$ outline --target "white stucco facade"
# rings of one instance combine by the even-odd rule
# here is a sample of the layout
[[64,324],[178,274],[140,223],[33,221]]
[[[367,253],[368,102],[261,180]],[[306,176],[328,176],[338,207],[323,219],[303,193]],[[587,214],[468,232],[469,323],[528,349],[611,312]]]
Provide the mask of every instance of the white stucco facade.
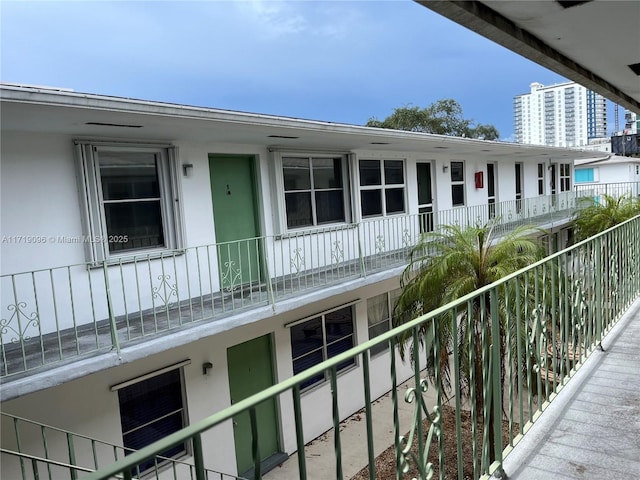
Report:
[[[499,214],[508,210],[515,216],[516,197],[544,208],[552,204],[549,195],[570,196],[571,182],[562,188],[561,165],[570,166],[580,152],[372,129],[279,118],[110,99],[92,98],[93,106],[85,104],[87,96],[41,92],[16,88],[3,94],[1,203],[2,253],[1,263],[3,323],[16,305],[38,322],[21,324],[16,338],[3,331],[3,353],[40,337],[50,339],[63,330],[95,328],[97,345],[87,356],[14,375],[3,361],[3,412],[121,445],[123,440],[118,395],[110,387],[182,361],[186,424],[194,423],[231,405],[227,353],[229,348],[268,334],[276,382],[293,376],[291,324],[346,304],[352,305],[354,346],[369,339],[367,299],[398,288],[402,266],[376,264],[374,272],[329,283],[326,272],[333,272],[336,253],[344,266],[400,251],[419,236],[418,164],[430,164],[434,227],[445,222],[467,224],[488,220],[488,162],[495,166],[495,199]],[[174,191],[181,245],[176,249],[142,256],[136,260],[115,258],[98,262],[89,257],[84,243],[63,240],[87,235],[87,214],[82,207],[87,188],[74,140],[118,146],[161,143],[176,148]],[[224,298],[223,256],[216,230],[209,155],[240,155],[252,159],[260,249],[270,280],[294,278],[302,266],[326,282],[304,291],[292,289],[289,297],[267,299],[269,291],[260,289],[257,302],[238,310],[195,319],[161,335],[126,337],[120,351],[114,350],[107,330],[98,332],[109,320],[124,322],[143,312],[169,313],[169,299],[178,299],[179,321],[215,299]],[[346,222],[305,230],[287,229],[281,155],[340,157],[345,169]],[[359,165],[362,160],[400,160],[403,174],[402,193],[403,213],[363,219]],[[329,385],[324,382],[303,393],[304,439],[309,442],[332,426]],[[204,435],[207,467],[227,473],[238,473],[230,421]],[[364,406],[360,390],[346,387],[362,383],[362,367],[358,362],[338,376],[339,409],[342,419]],[[278,444],[281,451],[290,454],[296,449],[292,399],[284,395],[277,404]],[[372,370],[386,373],[371,376],[373,398],[390,390],[388,354],[372,358]],[[453,207],[452,164],[463,163],[463,206]],[[300,140],[290,147],[276,144],[271,131]],[[2,446],[12,448],[12,429],[2,426]],[[116,122],[145,125],[133,131],[108,127]],[[2,477],[14,478],[16,463],[3,463]],[[403,380],[412,374],[410,367],[399,360],[398,377]],[[296,264],[291,253],[304,248],[302,262]],[[97,118],[105,124],[92,131],[86,125]],[[516,169],[521,172],[520,192],[516,192]],[[39,439],[26,435],[22,440],[25,446]],[[214,366],[203,375],[203,363]]]

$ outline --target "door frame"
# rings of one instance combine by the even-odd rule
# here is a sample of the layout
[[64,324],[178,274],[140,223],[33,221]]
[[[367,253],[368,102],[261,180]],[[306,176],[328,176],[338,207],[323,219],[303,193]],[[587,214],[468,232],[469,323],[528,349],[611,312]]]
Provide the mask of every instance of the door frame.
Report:
[[[264,230],[263,219],[264,218],[261,199],[261,185],[259,181],[259,170],[260,164],[258,155],[251,153],[244,154],[232,153],[208,153],[209,181],[211,192],[212,211],[216,244],[220,242],[217,233],[217,227],[215,211],[214,193],[211,184],[212,167],[215,163],[215,159],[227,159],[231,158],[244,159],[248,160],[250,169],[250,178],[253,197],[252,208],[253,206],[253,221],[256,233],[256,237],[261,237]],[[258,244],[258,253],[260,273],[260,277],[257,282],[263,282],[266,280],[267,266],[266,256],[262,245]],[[222,266],[218,264],[218,271],[220,287],[223,288],[222,274],[223,274]],[[239,285],[241,289],[256,282],[250,282]]]
[[551,199],[551,205],[554,206],[556,205],[556,199],[558,192],[558,163],[550,163],[549,167],[550,171],[549,179],[549,183]]
[[[494,219],[496,216],[496,205],[498,196],[497,193],[497,187],[496,162],[487,162],[487,199],[489,214],[489,219]],[[493,188],[493,194],[491,194],[491,185]]]
[[515,213],[518,214],[521,212],[522,207],[522,203],[524,188],[524,164],[521,162],[515,162],[514,166],[516,171],[514,172],[515,178],[514,187],[515,185]]
[[[416,163],[416,192],[418,203],[419,223],[420,233],[431,232],[436,228],[435,216],[435,198],[434,169],[434,162],[427,160],[418,160]],[[430,203],[421,204],[420,201],[418,177],[418,165],[428,165],[431,197]],[[421,216],[423,213],[425,216]]]
[[[261,461],[262,469],[262,474],[264,474],[279,464],[288,457],[284,452],[281,410],[279,396],[275,396],[273,399],[276,451],[271,456]],[[227,359],[227,378],[229,382],[229,401],[231,406],[234,403],[231,398],[230,365],[228,356],[230,350],[240,345],[266,337],[267,337],[269,349],[269,362],[271,373],[271,385],[277,384],[277,366],[275,353],[276,349],[274,333],[270,332],[226,347]],[[234,451],[237,471],[237,475],[252,479],[250,472],[253,468],[253,461],[249,471],[242,472],[238,469],[238,456],[235,444],[235,431],[234,434]],[[272,457],[276,458],[276,462],[269,462]],[[232,419],[233,425],[235,425],[235,419]]]

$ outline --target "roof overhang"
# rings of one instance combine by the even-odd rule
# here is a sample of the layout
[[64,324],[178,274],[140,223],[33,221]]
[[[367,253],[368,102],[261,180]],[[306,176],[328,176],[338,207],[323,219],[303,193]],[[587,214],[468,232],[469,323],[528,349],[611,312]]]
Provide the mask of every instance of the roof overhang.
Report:
[[497,161],[501,158],[514,158],[520,161],[572,161],[576,159],[597,159],[604,155],[598,152],[490,141],[299,119],[147,101],[30,87],[4,86],[0,88],[2,134],[16,132],[64,135],[75,138],[99,138],[138,141],[170,142],[175,144],[192,142],[223,145],[228,144],[272,148],[318,151],[325,150],[348,152],[366,151],[387,152],[419,152],[424,158],[477,159],[484,161]]
[[420,4],[489,39],[606,97],[632,111],[640,114],[640,71],[634,72],[631,66],[640,66],[640,2],[601,0],[563,2],[555,0],[517,1],[455,1],[415,0]]
[[611,155],[600,159],[579,159],[575,160],[574,165],[577,167],[588,165],[604,165],[627,164],[636,164],[640,163],[640,158],[621,156],[615,155]]

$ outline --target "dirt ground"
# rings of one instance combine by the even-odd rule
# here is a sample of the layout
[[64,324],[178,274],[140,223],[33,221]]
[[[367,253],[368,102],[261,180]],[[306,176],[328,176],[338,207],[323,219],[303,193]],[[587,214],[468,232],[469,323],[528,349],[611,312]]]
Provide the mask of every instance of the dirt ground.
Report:
[[[442,413],[442,423],[444,443],[444,461],[445,479],[458,480],[458,468],[455,419],[455,408],[448,406],[443,406]],[[471,420],[469,411],[461,411],[462,422],[463,479],[473,479],[473,454]],[[375,459],[375,467],[376,479],[386,480],[395,479],[395,470],[396,466],[395,449],[393,444]],[[439,478],[437,438],[435,436],[430,449],[428,460],[434,464],[434,479]],[[367,466],[354,476],[351,480],[369,480],[369,467]],[[503,421],[503,443],[508,442],[509,434],[508,422]],[[418,478],[418,471],[412,463],[410,470],[404,476],[408,478]],[[482,424],[480,422],[478,434],[478,448],[482,449]],[[429,425],[425,421],[425,435]],[[518,426],[513,424],[514,431],[518,431]],[[412,450],[416,452],[416,441]]]

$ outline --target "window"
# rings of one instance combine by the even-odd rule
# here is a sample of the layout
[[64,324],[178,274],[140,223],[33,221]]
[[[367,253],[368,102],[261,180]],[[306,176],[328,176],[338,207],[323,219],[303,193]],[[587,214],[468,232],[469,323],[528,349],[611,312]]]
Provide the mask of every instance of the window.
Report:
[[464,162],[451,162],[450,168],[452,197],[452,206],[464,206],[465,202],[464,168]]
[[[128,449],[138,450],[171,434],[185,427],[185,414],[182,384],[182,368],[177,368],[118,389],[121,422],[123,437],[123,446]],[[159,456],[171,458],[180,456],[187,452],[187,447],[184,443],[173,447],[164,452]],[[155,460],[151,459],[137,466],[132,473],[144,472],[155,465]]]
[[345,194],[344,190],[345,178],[344,157],[283,157],[282,162],[287,228],[298,228],[342,222],[346,222],[345,211]]
[[175,166],[176,160],[176,150],[172,147],[146,146],[76,142],[78,147],[81,189],[84,193],[85,231],[88,241],[83,242],[86,246],[90,261],[100,261],[141,251],[154,251],[179,248],[181,241],[180,215],[178,203],[179,193]]
[[[294,375],[348,350],[354,346],[353,306],[348,306],[321,314],[311,319],[295,324],[291,328],[292,358]],[[308,387],[326,379],[324,374],[320,374],[301,385],[302,388]],[[337,366],[339,372],[355,364],[353,358]]]
[[596,180],[596,176],[597,169],[593,168],[586,168],[582,169],[574,169],[574,179],[575,183],[580,183],[593,182]]
[[545,165],[544,163],[539,163],[537,166],[537,175],[538,191],[538,195],[544,195],[544,187],[545,177],[544,173]]
[[363,217],[369,217],[405,213],[405,202],[404,193],[405,187],[404,160],[359,160],[361,212]]
[[[393,326],[392,322],[394,309],[398,299],[402,291],[401,289],[396,289],[390,292],[378,295],[367,300],[368,331],[370,340],[390,330]],[[369,353],[373,356],[388,350],[388,344],[383,343],[372,348]]]
[[560,164],[560,191],[563,192],[569,191],[571,187],[571,179],[570,177],[571,173],[570,164]]

